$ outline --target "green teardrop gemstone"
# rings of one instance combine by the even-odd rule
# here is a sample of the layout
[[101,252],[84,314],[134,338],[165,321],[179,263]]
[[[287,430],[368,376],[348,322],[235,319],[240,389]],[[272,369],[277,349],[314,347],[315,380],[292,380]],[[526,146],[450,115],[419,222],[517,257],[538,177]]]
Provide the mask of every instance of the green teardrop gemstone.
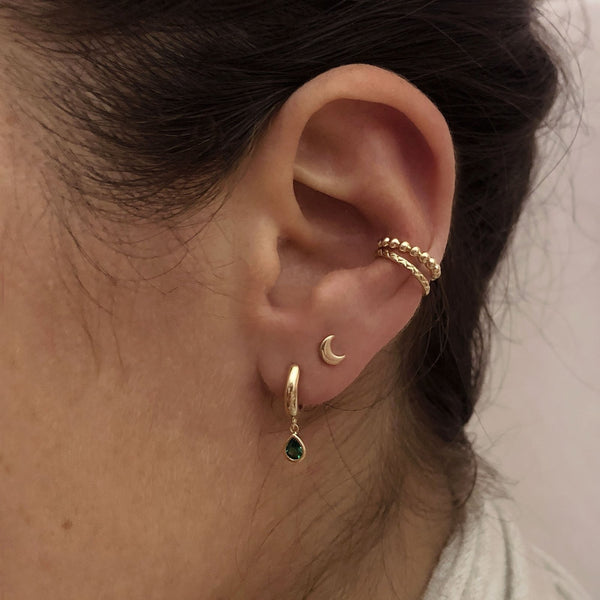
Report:
[[288,459],[295,462],[301,460],[303,457],[305,452],[305,448],[300,438],[293,434],[288,441],[285,449],[285,453]]

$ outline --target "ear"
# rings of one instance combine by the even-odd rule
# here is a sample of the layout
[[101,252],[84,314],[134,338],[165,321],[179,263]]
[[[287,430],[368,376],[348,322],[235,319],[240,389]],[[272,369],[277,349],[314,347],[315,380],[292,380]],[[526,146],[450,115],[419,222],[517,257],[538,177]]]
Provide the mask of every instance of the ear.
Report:
[[[291,363],[300,365],[299,403],[307,406],[327,401],[347,388],[377,353],[408,324],[423,298],[423,287],[406,268],[376,256],[378,239],[388,236],[406,240],[441,261],[449,232],[455,177],[453,146],[447,124],[435,105],[414,86],[392,72],[368,65],[349,65],[330,70],[303,85],[284,104],[253,151],[236,189],[236,239],[240,250],[243,285],[242,320],[248,334],[248,343],[262,379],[275,395],[282,394]],[[322,339],[334,333],[333,351],[347,357],[335,367],[322,362],[319,350]]]

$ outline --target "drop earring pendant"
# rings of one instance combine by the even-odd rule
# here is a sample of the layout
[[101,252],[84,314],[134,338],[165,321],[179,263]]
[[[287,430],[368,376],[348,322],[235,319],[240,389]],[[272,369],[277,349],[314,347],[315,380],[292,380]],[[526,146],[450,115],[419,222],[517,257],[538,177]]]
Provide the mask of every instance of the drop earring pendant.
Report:
[[298,365],[292,365],[289,372],[284,397],[284,404],[286,412],[291,418],[290,431],[291,435],[286,444],[284,449],[284,453],[287,459],[292,462],[299,462],[305,458],[306,454],[306,448],[303,441],[299,436],[299,426],[297,422],[298,406],[298,387],[300,371]]

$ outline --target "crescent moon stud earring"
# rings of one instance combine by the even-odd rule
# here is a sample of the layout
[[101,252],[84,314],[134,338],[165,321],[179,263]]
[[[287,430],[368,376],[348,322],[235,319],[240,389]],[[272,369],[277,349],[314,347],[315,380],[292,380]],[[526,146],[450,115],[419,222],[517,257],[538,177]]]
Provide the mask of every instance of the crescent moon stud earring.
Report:
[[331,348],[332,342],[335,337],[334,335],[329,335],[321,342],[320,347],[320,354],[322,359],[325,363],[330,365],[335,366],[341,363],[346,357],[346,355],[336,355]]
[[286,412],[291,418],[290,431],[291,435],[286,444],[284,451],[286,458],[292,462],[299,462],[305,458],[306,454],[306,448],[303,441],[299,436],[299,426],[297,422],[298,406],[298,389],[300,370],[298,365],[293,364],[290,368],[286,385],[284,397],[284,404]]

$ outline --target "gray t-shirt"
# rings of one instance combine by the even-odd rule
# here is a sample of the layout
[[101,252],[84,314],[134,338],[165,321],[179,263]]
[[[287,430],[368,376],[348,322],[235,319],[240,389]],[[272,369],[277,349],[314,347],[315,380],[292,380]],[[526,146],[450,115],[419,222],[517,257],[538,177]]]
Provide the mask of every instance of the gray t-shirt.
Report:
[[591,600],[590,596],[556,562],[534,546],[525,543],[505,501],[488,498],[477,490],[467,505],[467,514],[464,526],[454,533],[442,553],[428,585],[423,600]]

